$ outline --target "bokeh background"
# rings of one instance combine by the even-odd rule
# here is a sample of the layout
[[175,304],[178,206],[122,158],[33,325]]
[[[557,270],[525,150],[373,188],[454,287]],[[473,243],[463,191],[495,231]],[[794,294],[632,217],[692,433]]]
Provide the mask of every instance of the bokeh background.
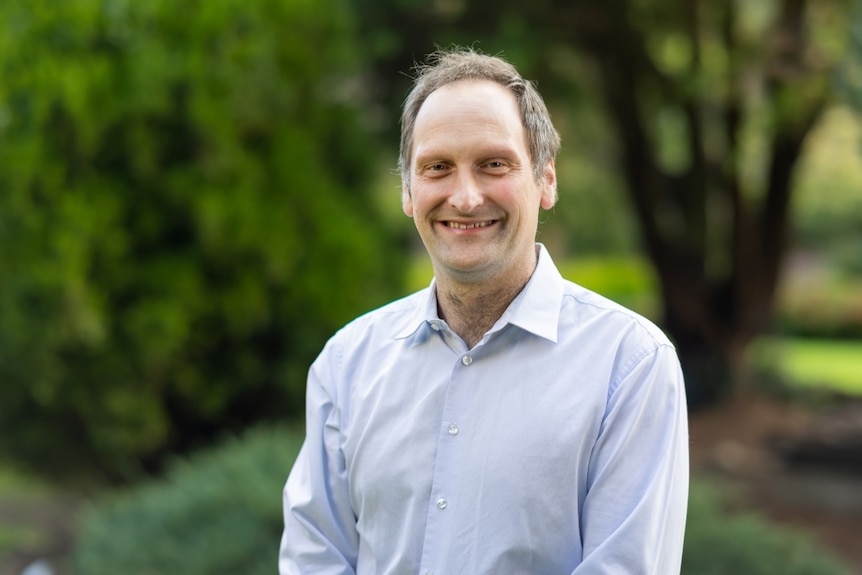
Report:
[[354,316],[428,284],[432,272],[410,221],[400,212],[400,183],[395,172],[400,104],[409,89],[411,68],[437,46],[461,45],[504,56],[537,84],[564,139],[557,165],[561,201],[542,217],[539,236],[568,277],[656,320],[675,341],[683,362],[691,411],[693,482],[683,573],[801,574],[862,573],[862,186],[862,3],[858,0],[535,0],[531,2],[466,0],[147,0],[0,0],[0,573],[115,574],[273,573],[281,527],[280,491],[301,441],[306,369],[332,332]]

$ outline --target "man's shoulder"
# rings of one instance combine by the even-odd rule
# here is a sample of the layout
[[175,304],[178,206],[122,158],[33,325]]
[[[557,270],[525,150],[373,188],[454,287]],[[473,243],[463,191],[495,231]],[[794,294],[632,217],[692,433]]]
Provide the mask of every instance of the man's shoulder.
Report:
[[672,345],[666,334],[654,322],[643,315],[612,300],[600,294],[571,281],[565,279],[564,298],[561,319],[583,325],[595,321],[599,321],[621,332],[625,332],[639,339],[651,340],[656,345]]
[[359,336],[378,335],[386,335],[395,338],[398,334],[411,327],[411,323],[418,323],[419,311],[428,304],[429,288],[425,288],[369,311],[355,318],[342,327],[334,336],[352,338]]

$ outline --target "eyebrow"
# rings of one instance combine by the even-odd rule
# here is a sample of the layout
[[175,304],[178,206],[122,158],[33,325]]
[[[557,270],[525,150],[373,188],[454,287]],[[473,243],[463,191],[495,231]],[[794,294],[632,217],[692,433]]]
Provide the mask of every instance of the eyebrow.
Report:
[[[517,158],[518,154],[516,150],[509,146],[494,146],[481,149],[477,155],[484,159],[501,158]],[[443,161],[451,157],[452,153],[437,149],[429,149],[416,155],[414,161],[414,165],[418,166],[422,164],[426,164],[430,162]]]

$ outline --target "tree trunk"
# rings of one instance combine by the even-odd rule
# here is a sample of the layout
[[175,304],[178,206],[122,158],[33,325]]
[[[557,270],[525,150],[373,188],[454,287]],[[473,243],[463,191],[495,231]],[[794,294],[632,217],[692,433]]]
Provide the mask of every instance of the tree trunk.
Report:
[[[805,140],[826,100],[822,74],[811,73],[805,61],[807,45],[802,29],[806,0],[785,0],[775,26],[776,37],[784,40],[761,68],[764,93],[772,119],[767,180],[762,190],[744,189],[740,172],[738,130],[745,117],[747,97],[733,60],[738,51],[733,33],[735,17],[733,3],[727,3],[714,26],[719,31],[729,63],[726,97],[717,100],[708,90],[694,91],[685,87],[702,76],[699,49],[702,27],[697,0],[688,0],[680,28],[685,31],[692,48],[691,68],[681,77],[668,77],[650,57],[644,32],[627,17],[632,7],[624,0],[607,0],[592,7],[590,29],[580,29],[576,35],[597,66],[608,113],[622,143],[622,164],[628,192],[640,224],[643,245],[658,274],[664,311],[663,325],[677,345],[684,371],[690,404],[695,407],[710,404],[733,392],[738,374],[744,370],[745,349],[753,339],[768,329],[787,240],[793,175]],[[690,163],[683,173],[669,174],[662,168],[655,154],[660,136],[652,119],[668,108],[680,110],[687,122]],[[792,99],[792,110],[785,106],[791,91],[803,91],[807,97]],[[723,148],[716,158],[714,135],[724,133]],[[712,115],[712,131],[705,124],[705,108],[721,111]],[[729,215],[724,227],[709,218],[717,213]]]
[[[829,72],[808,40],[808,0],[779,0],[769,33],[740,37],[742,3],[695,0],[655,0],[647,3],[630,0],[536,0],[526,12],[521,3],[506,0],[491,7],[487,2],[446,2],[443,12],[412,1],[399,4],[401,10],[376,12],[366,0],[368,23],[387,17],[409,32],[404,36],[408,46],[433,36],[427,22],[432,15],[439,30],[463,25],[480,37],[495,33],[503,22],[516,20],[531,30],[538,30],[535,53],[548,53],[555,42],[575,46],[593,64],[598,78],[594,84],[620,142],[620,166],[641,233],[643,251],[651,260],[659,278],[664,313],[663,326],[677,345],[685,373],[691,405],[705,405],[731,393],[743,368],[746,346],[769,327],[777,284],[787,244],[793,176],[803,144],[825,101]],[[657,152],[665,135],[656,119],[668,111],[684,121],[687,132],[684,143],[690,162],[672,173],[662,165]],[[760,135],[767,142],[763,181],[743,178],[743,151],[740,133],[754,125],[766,125]],[[670,39],[677,54],[674,66],[663,66],[659,60]]]

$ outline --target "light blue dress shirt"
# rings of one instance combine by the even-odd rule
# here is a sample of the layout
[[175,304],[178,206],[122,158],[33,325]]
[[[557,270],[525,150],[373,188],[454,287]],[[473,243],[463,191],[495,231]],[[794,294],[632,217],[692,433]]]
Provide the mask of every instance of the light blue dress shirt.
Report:
[[308,380],[306,440],[284,488],[284,530],[279,558],[280,574],[443,575],[679,574],[688,494],[688,431],[683,381],[675,350],[660,330],[647,320],[598,295],[563,279],[542,245],[538,265],[530,281],[484,338],[471,350],[438,316],[434,286],[360,317],[336,333],[311,367]]

